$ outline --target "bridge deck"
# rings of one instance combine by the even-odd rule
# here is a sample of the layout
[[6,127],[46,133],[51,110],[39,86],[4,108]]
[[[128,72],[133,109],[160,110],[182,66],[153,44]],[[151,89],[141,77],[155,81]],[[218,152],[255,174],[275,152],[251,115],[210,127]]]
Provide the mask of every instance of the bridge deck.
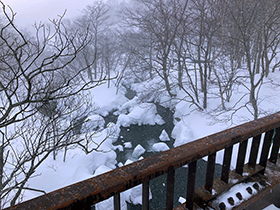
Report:
[[[204,186],[196,190],[195,202],[194,209],[198,209],[210,207],[213,209],[224,209],[218,205],[214,202],[217,197],[221,193],[228,193],[228,197],[232,197],[232,192],[228,192],[232,187],[240,183],[246,183],[248,182],[253,183],[257,183],[265,187],[258,189],[258,193],[254,194],[247,200],[243,200],[240,204],[236,205],[232,205],[232,209],[241,210],[251,208],[249,206],[265,196],[266,195],[271,192],[273,188],[280,185],[280,158],[279,156],[276,164],[271,163],[268,161],[265,171],[264,175],[257,172],[262,169],[257,167],[254,169],[249,169],[250,167],[244,170],[244,174],[248,174],[245,178],[237,174],[233,170],[230,174],[230,180],[239,180],[234,184],[230,183],[228,184],[220,182],[220,178],[215,180],[216,184],[214,184],[213,188],[215,191],[215,195],[211,195],[208,191],[205,190]],[[184,208],[185,204],[183,204],[173,209],[174,210],[184,210],[187,208]],[[228,188],[227,192],[224,188]],[[204,205],[207,204],[207,206]],[[256,207],[251,207],[252,208]]]
[[246,210],[250,210],[263,209],[273,204],[275,207],[280,208],[280,201],[279,197],[280,193],[280,184],[275,187],[266,195],[261,198],[247,207]]

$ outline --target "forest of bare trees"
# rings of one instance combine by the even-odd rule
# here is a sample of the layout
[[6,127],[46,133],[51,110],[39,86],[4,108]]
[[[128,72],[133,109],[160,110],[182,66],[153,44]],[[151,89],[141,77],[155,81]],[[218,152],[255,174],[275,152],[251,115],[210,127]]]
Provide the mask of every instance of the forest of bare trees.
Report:
[[[187,0],[176,0],[168,1],[158,0],[154,1],[148,0],[137,0],[138,9],[131,8],[123,11],[125,26],[129,28],[130,37],[141,37],[139,42],[130,41],[133,57],[133,63],[140,63],[145,65],[137,65],[140,69],[132,69],[137,76],[138,71],[143,80],[152,79],[155,75],[162,79],[162,86],[171,98],[176,98],[176,89],[182,89],[186,94],[185,99],[201,110],[207,109],[207,101],[212,88],[217,88],[215,95],[221,99],[221,109],[225,110],[236,85],[244,85],[248,92],[244,94],[248,99],[248,103],[244,105],[251,112],[255,119],[259,117],[258,102],[258,94],[263,82],[263,78],[272,72],[279,69],[279,62],[276,56],[279,48],[279,21],[280,13],[278,0],[266,1],[258,0],[244,1]],[[146,77],[142,78],[144,68]]]
[[1,205],[5,204],[10,194],[15,194],[9,201],[13,206],[21,195],[22,191],[26,189],[25,184],[44,160],[51,154],[55,160],[57,151],[78,143],[82,140],[74,137],[75,121],[88,114],[91,103],[87,102],[87,97],[84,91],[95,87],[103,81],[105,77],[89,80],[82,80],[84,72],[91,66],[92,62],[77,66],[77,68],[71,68],[71,64],[82,54],[92,39],[92,35],[86,29],[83,34],[66,28],[61,18],[53,21],[48,25],[35,25],[35,34],[30,35],[22,32],[14,25],[15,13],[1,2],[3,17],[1,22],[0,41],[1,50],[0,61],[1,70],[0,79],[0,132],[1,136],[0,153],[0,197]]
[[[51,154],[55,160],[57,151],[64,150],[74,145],[84,146],[82,140],[75,135],[77,122],[87,116],[94,105],[88,97],[86,91],[106,82],[109,87],[114,85],[118,88],[130,86],[134,83],[142,83],[147,86],[146,91],[141,94],[142,100],[157,102],[162,97],[186,101],[192,106],[200,110],[207,110],[209,98],[217,97],[221,104],[216,108],[220,112],[231,109],[235,111],[244,106],[256,120],[262,112],[259,108],[259,94],[265,77],[280,69],[280,60],[278,54],[280,39],[280,0],[131,0],[131,3],[117,3],[113,4],[98,2],[86,7],[78,18],[66,21],[63,16],[46,24],[35,24],[33,32],[23,32],[15,23],[16,14],[1,1],[0,60],[0,140],[0,206],[8,202],[13,205],[17,202],[23,190],[27,189],[26,184],[43,161]],[[239,101],[247,101],[240,106],[237,101],[233,107],[228,105],[237,86],[244,86],[245,91]],[[183,98],[178,97],[178,91],[185,93]]]

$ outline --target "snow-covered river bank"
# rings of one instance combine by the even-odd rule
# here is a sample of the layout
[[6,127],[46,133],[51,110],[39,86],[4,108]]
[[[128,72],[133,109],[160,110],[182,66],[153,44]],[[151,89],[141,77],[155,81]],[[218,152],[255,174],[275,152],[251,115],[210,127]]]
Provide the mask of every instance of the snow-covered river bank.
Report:
[[[49,157],[38,169],[34,177],[28,181],[28,187],[39,189],[49,192],[83,180],[106,172],[120,166],[163,150],[184,144],[197,139],[225,129],[249,120],[251,116],[243,110],[240,113],[233,116],[230,122],[214,118],[206,112],[201,112],[190,107],[189,104],[183,101],[169,101],[168,104],[160,102],[161,106],[141,99],[136,97],[125,98],[126,90],[120,90],[116,95],[116,89],[112,88],[108,89],[105,85],[96,88],[92,91],[93,99],[97,108],[93,115],[88,118],[86,125],[90,128],[97,124],[104,129],[92,136],[95,143],[101,143],[106,137],[106,141],[97,150],[87,154],[78,147],[69,149],[64,163],[63,158],[64,150],[57,154],[56,161]],[[162,209],[161,205],[165,205],[166,176],[161,176],[151,181],[150,185],[152,198],[150,202],[151,209]],[[134,210],[140,209],[141,197],[141,186],[140,186],[121,194],[122,206],[123,210],[129,209]],[[174,203],[177,204],[180,197],[186,198],[187,167],[176,170]],[[197,182],[197,186],[201,186],[205,179],[206,164],[203,160],[198,163]],[[103,202],[96,206],[96,209],[112,209],[112,200]],[[26,191],[23,198],[25,200],[42,195],[42,193],[31,191]],[[221,163],[223,158],[223,153],[219,152],[216,159],[217,163]],[[274,107],[271,102],[269,106],[275,113],[278,109],[276,101]],[[209,107],[215,107],[217,100],[209,101]],[[220,165],[216,166],[216,176],[220,176]],[[162,114],[167,109],[162,106],[172,108],[167,114]],[[233,155],[237,154],[238,149],[236,146],[233,151]],[[218,117],[221,119],[228,116],[226,114]],[[88,146],[93,149],[97,144],[93,144]],[[236,163],[232,161],[232,168]],[[271,88],[266,92],[271,93]],[[161,198],[164,200],[155,200]],[[107,134],[115,134],[110,136]],[[264,94],[265,97],[269,94]],[[141,92],[139,88],[137,90]]]
[[[141,125],[131,124],[130,126],[126,127],[121,126],[118,140],[112,144],[117,148],[115,151],[117,155],[116,159],[119,167],[125,165],[154,154],[168,149],[173,148],[174,139],[170,137],[172,135],[172,131],[174,127],[173,120],[173,115],[172,111],[157,104],[156,103],[157,112],[164,121],[162,125],[157,124],[153,125]],[[150,209],[164,209],[166,190],[166,174],[150,181],[150,186],[152,198],[150,201]],[[176,170],[175,185],[174,204],[179,206],[179,199],[186,196],[187,178],[188,171],[186,166]],[[141,210],[141,188],[136,189],[130,196],[127,202],[127,210]],[[198,169],[197,186],[201,186],[204,184],[206,171],[206,162],[201,159],[198,163]],[[221,166],[217,164],[215,177],[218,177],[221,170]],[[105,121],[109,122],[108,119],[117,119],[117,117],[112,117],[112,113],[105,117]]]

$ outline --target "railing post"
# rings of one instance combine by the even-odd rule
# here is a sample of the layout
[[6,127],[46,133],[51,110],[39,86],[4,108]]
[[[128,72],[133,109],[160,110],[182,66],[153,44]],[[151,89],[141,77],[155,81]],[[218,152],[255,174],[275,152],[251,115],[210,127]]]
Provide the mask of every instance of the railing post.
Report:
[[118,191],[114,196],[114,210],[121,210],[120,203],[120,194]]
[[166,210],[172,210],[173,208],[173,204],[174,190],[175,174],[175,172],[174,167],[169,167],[167,174],[167,179],[166,196]]
[[[259,164],[265,168],[267,164],[269,150],[271,145],[272,138],[273,136],[274,130],[269,130],[271,131],[266,132],[264,140],[263,145],[260,161],[260,163]],[[263,174],[264,174],[264,170],[260,173]]]
[[143,183],[142,186],[142,210],[149,210],[149,181],[147,181]]
[[248,140],[246,140],[241,142],[240,141],[239,148],[237,161],[236,168],[236,173],[240,174],[242,177],[244,164],[246,153]]
[[186,204],[186,208],[190,210],[194,209],[193,208],[194,198],[195,187],[196,175],[197,161],[195,161],[189,164],[188,165],[188,174],[187,189]]
[[257,156],[258,156],[259,146],[261,137],[261,133],[260,135],[258,135],[254,137],[253,136],[253,140],[252,142],[250,154],[249,161],[248,165],[253,168],[255,168],[256,164]]
[[205,185],[205,189],[211,193],[212,191],[214,176],[215,168],[216,152],[208,156],[207,168],[206,175]]
[[232,146],[225,148],[225,149],[223,161],[223,165],[222,170],[221,180],[226,183],[228,183],[230,168],[232,152],[233,146]]
[[273,139],[273,145],[269,161],[275,164],[276,164],[277,159],[279,151],[280,137],[280,128],[275,129],[276,132]]

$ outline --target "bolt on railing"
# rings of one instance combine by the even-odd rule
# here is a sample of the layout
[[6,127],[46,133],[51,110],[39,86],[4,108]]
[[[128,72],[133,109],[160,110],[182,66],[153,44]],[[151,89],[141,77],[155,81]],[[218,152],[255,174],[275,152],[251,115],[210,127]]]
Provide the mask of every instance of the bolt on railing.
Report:
[[[162,152],[125,166],[121,167],[100,175],[55,191],[11,207],[9,209],[13,210],[24,209],[30,209],[34,210],[38,209],[45,210],[63,209],[76,210],[90,210],[92,205],[111,197],[114,196],[114,210],[120,210],[120,193],[136,186],[142,183],[142,209],[146,210],[149,209],[149,181],[164,174],[167,174],[166,209],[173,209],[173,198],[175,174],[176,169],[188,164],[188,176],[185,208],[193,209],[194,204],[194,200],[201,201],[210,200],[213,196],[211,192],[218,182],[227,183],[230,187],[229,178],[233,172],[230,169],[232,158],[233,145],[239,144],[236,167],[234,173],[238,175],[239,181],[244,178],[243,174],[244,170],[249,171],[249,176],[258,173],[264,173],[269,154],[270,148],[272,147],[269,160],[275,164],[278,156],[280,137],[280,112],[257,120],[255,120],[229,129],[200,139],[178,147]],[[196,191],[195,185],[197,161],[206,156],[208,156],[207,170],[204,191]],[[219,180],[214,180],[216,152],[224,149],[224,155],[221,176]],[[245,159],[249,138],[253,138],[250,152],[249,163],[245,165]],[[257,160],[261,139],[262,133],[265,133],[261,153],[259,164],[257,164]],[[224,189],[215,189],[218,194]]]

